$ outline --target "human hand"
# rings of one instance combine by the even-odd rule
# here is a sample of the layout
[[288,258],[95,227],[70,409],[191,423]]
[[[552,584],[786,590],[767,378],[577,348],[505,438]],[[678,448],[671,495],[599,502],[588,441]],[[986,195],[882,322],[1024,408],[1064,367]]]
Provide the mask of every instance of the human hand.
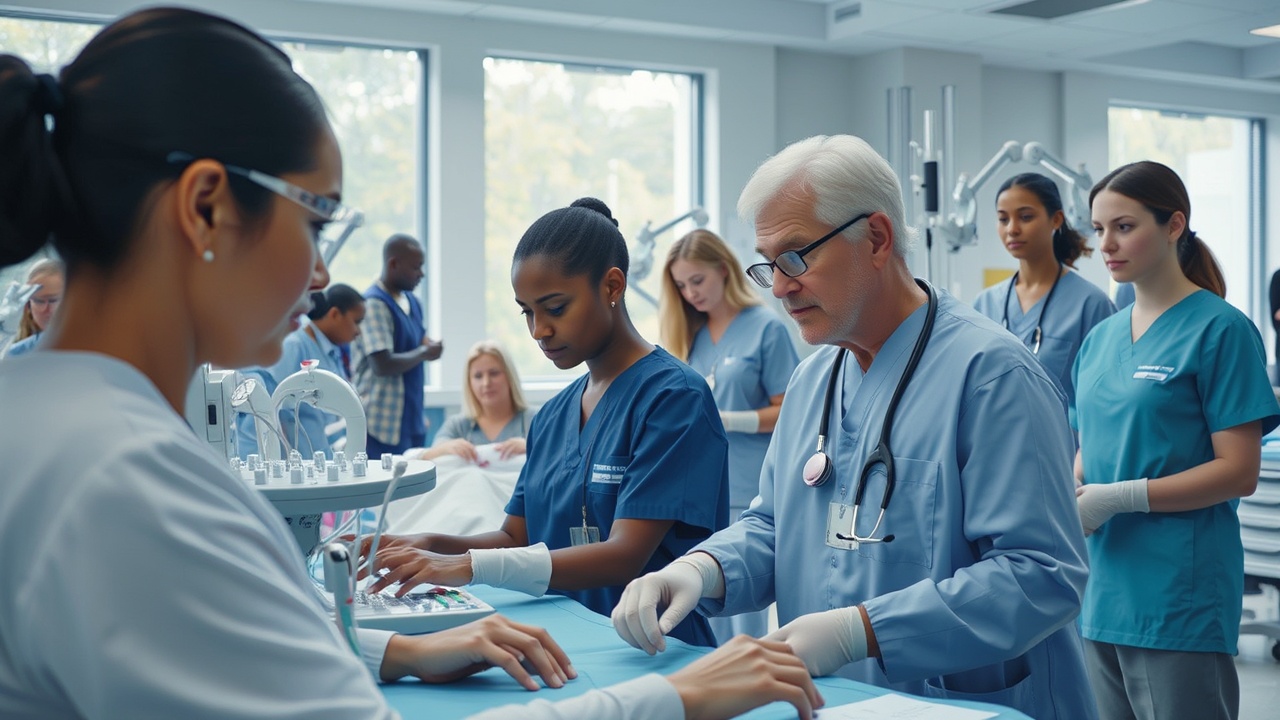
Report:
[[443,441],[434,447],[446,453],[456,455],[471,463],[480,464],[480,460],[478,452],[474,444],[463,438],[455,438]]
[[1127,512],[1149,512],[1147,485],[1148,480],[1144,479],[1122,481],[1106,484],[1084,484],[1076,489],[1078,509],[1085,536],[1089,536],[1118,513]]
[[426,348],[425,361],[435,361],[441,357],[443,349],[443,341],[436,341],[424,336],[422,346]]
[[811,674],[815,677],[829,675],[849,663],[867,658],[867,640],[861,612],[856,606],[802,615],[763,639],[772,641],[785,642],[805,664]]
[[[704,594],[704,578],[698,567],[684,558],[680,558],[658,571],[645,575],[630,582],[613,611],[611,617],[615,629],[625,641],[651,655],[665,650],[665,635],[694,609]],[[666,608],[660,618],[657,613],[660,604]]]
[[526,453],[526,438],[512,438],[496,444],[495,447],[501,459],[506,460],[518,455],[522,455]]
[[548,687],[558,688],[577,675],[567,655],[544,629],[515,622],[499,615],[492,615],[477,621],[428,635],[409,636],[394,635],[387,647],[380,674],[384,681],[391,682],[404,677],[412,676],[429,683],[451,682],[495,666],[500,667],[525,688],[532,691],[540,689],[530,672],[539,676]]
[[794,706],[801,720],[811,720],[814,716],[814,709],[823,706],[824,700],[814,685],[808,670],[787,644],[755,639],[742,634],[668,677],[684,703],[686,720],[716,720],[734,717],[747,711],[775,701],[787,702]]
[[[404,547],[412,547],[425,550],[430,550],[430,534],[404,535],[394,535],[384,534],[379,539],[379,551],[389,548]],[[363,579],[367,574],[365,568],[372,541],[372,535],[361,536],[356,554],[359,570],[357,579]],[[343,535],[340,539],[349,544],[355,543],[357,538],[352,534]]]
[[449,586],[458,586],[470,584],[473,578],[470,555],[446,555],[409,547],[395,547],[384,550],[380,547],[374,562],[375,573],[380,569],[388,570],[366,588],[367,593],[377,593],[392,585],[399,583],[395,596],[402,597],[416,587],[425,583]]

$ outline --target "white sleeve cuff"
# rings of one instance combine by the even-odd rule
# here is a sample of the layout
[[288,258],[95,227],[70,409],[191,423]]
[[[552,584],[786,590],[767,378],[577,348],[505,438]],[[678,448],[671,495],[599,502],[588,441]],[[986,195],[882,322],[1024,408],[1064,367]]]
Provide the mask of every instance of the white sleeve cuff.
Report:
[[519,591],[537,597],[547,593],[552,572],[552,562],[548,548],[543,542],[528,547],[493,549],[474,549],[469,551],[474,584],[482,584]]
[[390,640],[396,633],[391,631],[366,628],[357,628],[357,637],[360,647],[361,658],[376,681],[381,679],[381,668],[386,650]]
[[683,720],[685,716],[683,702],[673,685],[659,674],[649,674],[599,690],[592,690],[580,696],[556,702],[539,699],[523,706],[511,705],[491,709],[469,717],[468,720],[507,720],[516,717],[526,720],[576,720],[582,718],[597,720]]
[[759,413],[753,409],[744,411],[720,411],[720,417],[726,432],[732,432],[754,434],[759,432]]
[[697,569],[702,579],[702,598],[723,599],[725,595],[725,581],[723,572],[717,560],[708,553],[700,551],[694,551],[672,561],[690,565]]

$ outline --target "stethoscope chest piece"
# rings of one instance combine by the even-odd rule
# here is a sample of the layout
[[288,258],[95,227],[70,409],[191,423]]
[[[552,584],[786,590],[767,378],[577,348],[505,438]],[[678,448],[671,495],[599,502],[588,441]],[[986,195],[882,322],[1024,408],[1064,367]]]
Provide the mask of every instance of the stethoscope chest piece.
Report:
[[830,457],[824,452],[818,449],[807,461],[803,467],[802,478],[805,484],[811,487],[817,487],[825,484],[832,474],[832,463]]

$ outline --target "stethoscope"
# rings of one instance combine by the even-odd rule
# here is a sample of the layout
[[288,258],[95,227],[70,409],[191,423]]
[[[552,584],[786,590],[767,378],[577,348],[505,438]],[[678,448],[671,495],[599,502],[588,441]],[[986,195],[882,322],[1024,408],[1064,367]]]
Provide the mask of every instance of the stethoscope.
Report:
[[[1058,271],[1053,284],[1044,299],[1033,335],[1032,354],[1038,356],[1042,338],[1042,323],[1057,284],[1063,273],[1062,262],[1058,262]],[[1008,308],[1011,295],[1018,279],[1019,273],[1015,272],[1006,291],[1003,307],[1002,323],[1005,329],[1009,329]]]
[[[932,285],[917,278],[915,283],[928,293],[928,305],[926,317],[905,369],[897,384],[886,411],[877,445],[867,458],[860,475],[853,505],[852,528],[848,536],[837,533],[838,539],[863,543],[891,542],[895,535],[887,535],[882,538],[874,537],[880,527],[895,486],[896,476],[890,441],[890,435],[898,404],[918,365],[932,332],[937,309],[937,297]],[[836,395],[841,366],[848,351],[841,348],[833,364],[828,383],[816,451],[805,464],[802,473],[805,484],[811,487],[822,486],[833,474],[833,462],[824,451],[827,441],[826,430],[829,424],[833,399]],[[885,487],[877,520],[868,537],[857,536],[857,514],[864,497],[868,478],[876,464],[884,465],[886,475]]]

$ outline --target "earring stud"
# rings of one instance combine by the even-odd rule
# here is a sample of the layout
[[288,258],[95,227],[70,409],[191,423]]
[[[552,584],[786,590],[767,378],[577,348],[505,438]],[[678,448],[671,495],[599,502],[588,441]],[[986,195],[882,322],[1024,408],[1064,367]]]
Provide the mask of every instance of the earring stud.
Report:
[[201,256],[202,260],[206,263],[212,263],[215,258],[213,251],[211,249],[207,249],[203,251]]

